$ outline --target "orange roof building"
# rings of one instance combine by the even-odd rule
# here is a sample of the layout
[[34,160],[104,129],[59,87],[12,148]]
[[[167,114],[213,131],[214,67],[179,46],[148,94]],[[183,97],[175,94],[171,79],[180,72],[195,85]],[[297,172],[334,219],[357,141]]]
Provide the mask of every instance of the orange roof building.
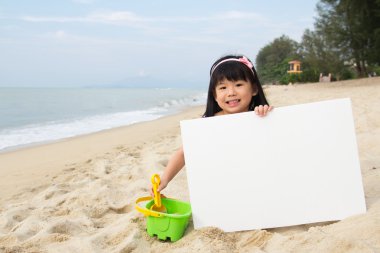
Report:
[[289,66],[289,71],[288,69],[287,73],[292,74],[298,74],[302,73],[301,66],[301,62],[297,60],[293,60],[293,61],[288,62]]

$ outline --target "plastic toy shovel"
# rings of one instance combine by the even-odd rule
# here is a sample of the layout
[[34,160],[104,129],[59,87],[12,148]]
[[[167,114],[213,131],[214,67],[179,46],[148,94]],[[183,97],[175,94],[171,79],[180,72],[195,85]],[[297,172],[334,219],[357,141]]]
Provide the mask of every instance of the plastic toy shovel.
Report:
[[154,211],[165,213],[167,213],[167,209],[162,205],[161,200],[161,194],[157,191],[160,184],[160,178],[158,174],[154,174],[151,178],[151,181],[153,185],[154,200],[154,204],[152,205],[150,209]]

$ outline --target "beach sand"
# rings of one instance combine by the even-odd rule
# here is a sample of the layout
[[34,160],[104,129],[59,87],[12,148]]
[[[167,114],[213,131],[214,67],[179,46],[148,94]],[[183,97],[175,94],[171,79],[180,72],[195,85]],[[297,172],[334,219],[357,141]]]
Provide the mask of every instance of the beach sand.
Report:
[[[165,242],[149,237],[145,230],[145,218],[133,208],[136,198],[147,195],[150,184],[150,176],[154,173],[161,173],[172,154],[181,144],[179,121],[183,119],[199,118],[204,110],[203,106],[190,108],[182,113],[155,120],[43,145],[21,149],[0,154],[0,252],[198,252],[354,252],[380,252],[380,78],[370,78],[358,80],[330,83],[264,87],[270,103],[276,107],[348,97],[352,99],[359,154],[367,208],[367,213],[347,218],[342,221],[303,225],[283,228],[226,233],[216,228],[194,229],[191,221],[183,238],[175,243]],[[189,201],[186,177],[186,171],[182,170],[165,191],[165,195],[184,200]]]

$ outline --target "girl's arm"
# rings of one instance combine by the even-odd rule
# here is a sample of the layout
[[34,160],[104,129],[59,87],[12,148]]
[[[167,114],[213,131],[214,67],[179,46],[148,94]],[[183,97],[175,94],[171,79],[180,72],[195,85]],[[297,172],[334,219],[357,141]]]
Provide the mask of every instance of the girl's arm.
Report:
[[185,164],[183,147],[181,146],[174,154],[169,161],[161,177],[161,182],[158,188],[158,192],[164,189],[168,184],[175,176],[184,166]]

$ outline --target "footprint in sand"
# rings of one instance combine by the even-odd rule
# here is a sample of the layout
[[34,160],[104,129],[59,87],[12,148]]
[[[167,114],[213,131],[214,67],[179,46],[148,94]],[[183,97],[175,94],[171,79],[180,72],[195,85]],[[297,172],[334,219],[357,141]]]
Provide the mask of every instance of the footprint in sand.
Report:
[[30,215],[22,221],[16,224],[10,231],[11,233],[17,237],[18,241],[24,241],[32,237],[41,231],[41,230],[45,224],[44,222],[39,219],[40,218],[34,215]]
[[81,218],[73,220],[66,219],[62,219],[55,222],[51,225],[46,228],[46,232],[50,234],[61,234],[73,236],[80,235],[88,235],[94,232],[95,230],[93,222],[90,219],[86,218]]
[[17,225],[19,224],[27,218],[34,209],[32,208],[14,208],[9,210],[2,213],[0,217],[0,229],[4,232],[6,232],[13,229]]
[[244,241],[241,246],[244,247],[248,246],[248,244],[251,248],[251,246],[255,246],[260,248],[264,246],[268,240],[269,241],[272,238],[273,234],[264,230],[261,230],[257,231],[253,231],[249,232],[250,236],[246,239]]

